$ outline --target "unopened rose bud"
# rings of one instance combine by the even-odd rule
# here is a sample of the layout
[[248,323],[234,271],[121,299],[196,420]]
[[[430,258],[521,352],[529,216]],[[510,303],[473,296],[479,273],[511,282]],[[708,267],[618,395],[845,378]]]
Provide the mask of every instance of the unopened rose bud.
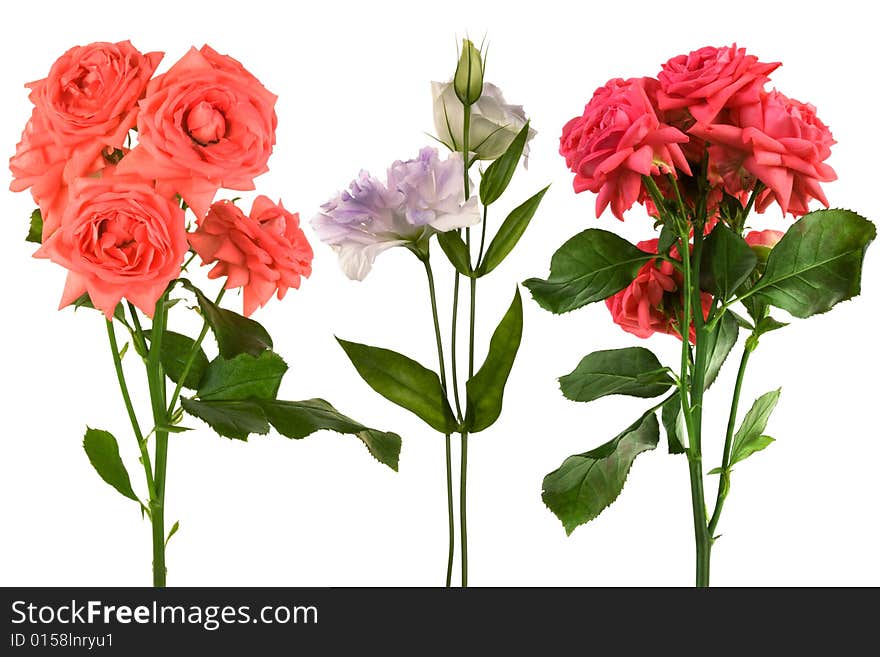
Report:
[[745,236],[745,241],[752,249],[756,254],[761,264],[765,263],[772,249],[781,239],[784,235],[782,231],[768,229],[763,231],[752,231]]
[[461,53],[453,81],[455,93],[460,101],[465,105],[472,105],[480,98],[483,88],[483,62],[479,51],[469,39],[464,39]]

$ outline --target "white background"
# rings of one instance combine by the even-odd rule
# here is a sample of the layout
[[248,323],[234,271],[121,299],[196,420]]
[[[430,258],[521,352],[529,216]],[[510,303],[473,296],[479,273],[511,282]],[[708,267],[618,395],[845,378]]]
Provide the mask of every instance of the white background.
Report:
[[[202,42],[239,59],[278,96],[278,146],[257,189],[301,212],[304,220],[363,167],[381,175],[392,160],[414,156],[432,131],[430,81],[452,75],[457,36],[490,37],[487,79],[500,85],[510,102],[523,103],[537,131],[528,172],[519,171],[505,199],[510,208],[549,182],[554,183],[520,247],[479,289],[477,362],[518,281],[546,274],[550,256],[565,239],[589,226],[605,227],[634,240],[651,237],[651,222],[635,209],[626,223],[593,217],[593,195],[576,195],[557,147],[561,127],[609,77],[655,75],[667,58],[709,44],[740,43],[764,61],[784,61],[772,80],[784,93],[816,105],[838,141],[830,161],[841,179],[825,188],[832,203],[878,219],[876,28],[865,3],[681,3],[529,3],[316,3],[218,2],[7,3],[0,24],[0,154],[11,155],[30,111],[23,83],[44,77],[55,58],[73,44],[130,38],[139,50],[165,50],[161,71]],[[387,252],[363,284],[345,280],[332,253],[306,228],[316,252],[312,279],[256,314],[291,367],[280,394],[289,400],[322,396],[352,416],[405,437],[399,475],[375,462],[356,439],[323,432],[298,442],[273,435],[245,443],[219,438],[195,419],[187,422],[198,430],[171,438],[166,521],[182,526],[168,548],[168,578],[171,585],[439,585],[444,578],[446,546],[443,440],[413,416],[377,396],[356,374],[332,336],[395,348],[433,367],[436,362],[424,281],[418,262],[404,249]],[[665,444],[638,458],[618,502],[570,538],[540,500],[541,479],[567,456],[602,444],[639,415],[648,402],[616,396],[585,406],[564,400],[554,382],[591,350],[645,344],[669,364],[677,363],[678,340],[662,335],[644,343],[614,327],[602,303],[559,318],[539,309],[525,293],[525,335],[499,423],[470,441],[470,576],[472,585],[690,585],[693,575],[692,527],[686,460],[666,453]],[[116,433],[137,491],[143,492],[142,475],[114,377],[101,316],[87,311],[56,311],[65,272],[49,262],[30,259],[34,247],[23,240],[32,203],[28,194],[0,193],[0,264],[3,282],[0,459],[0,583],[7,585],[144,585],[150,582],[150,534],[135,505],[110,489],[91,469],[80,443],[87,423]],[[877,470],[880,454],[877,418],[880,252],[868,252],[861,297],[763,339],[746,379],[742,405],[781,385],[784,393],[767,429],[778,441],[736,468],[713,557],[715,585],[880,585]],[[735,366],[729,363],[707,398],[705,450],[708,467],[717,464]],[[788,226],[775,210],[752,220],[756,228]],[[448,317],[450,275],[443,274],[439,291]],[[131,380],[140,380],[139,364],[132,353],[126,360]],[[137,384],[134,398],[147,410],[146,386]]]

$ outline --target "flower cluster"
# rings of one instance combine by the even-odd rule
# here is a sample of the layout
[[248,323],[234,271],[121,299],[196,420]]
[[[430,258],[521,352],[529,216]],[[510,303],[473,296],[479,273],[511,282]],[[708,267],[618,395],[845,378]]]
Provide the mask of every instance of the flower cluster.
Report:
[[481,220],[475,196],[464,202],[464,165],[460,154],[454,152],[445,160],[441,160],[436,149],[425,146],[415,159],[394,162],[388,170],[385,184],[365,171],[344,190],[322,206],[320,213],[313,218],[312,224],[319,238],[337,250],[341,268],[350,279],[363,280],[369,272],[376,257],[384,251],[395,246],[414,245],[434,234],[476,224]]
[[[87,293],[92,303],[110,317],[123,296],[149,315],[168,284],[178,277],[189,243],[206,263],[218,261],[213,275],[227,274],[227,287],[245,288],[245,312],[249,314],[277,291],[279,297],[310,273],[311,251],[296,216],[260,197],[250,218],[214,219],[235,214],[223,203],[211,206],[218,189],[253,190],[255,177],[266,171],[275,140],[275,97],[237,61],[206,46],[191,50],[164,74],[153,77],[163,53],[141,53],[127,41],[73,47],[55,62],[46,78],[30,84],[33,111],[10,163],[13,191],[31,190],[42,220],[42,246],[35,255],[53,260],[70,271],[61,305],[67,305]],[[187,206],[195,213],[198,227],[194,234],[186,233],[184,211]]]
[[[656,78],[613,79],[596,91],[581,115],[570,120],[563,129],[559,151],[574,174],[574,190],[596,192],[596,216],[609,207],[620,221],[635,203],[643,204],[650,216],[662,221],[655,195],[681,204],[705,232],[737,210],[753,207],[760,213],[775,203],[785,215],[799,216],[808,213],[810,200],[829,206],[820,184],[836,179],[835,171],[825,163],[834,141],[828,128],[816,115],[815,108],[764,87],[779,63],[764,63],[735,45],[728,47],[707,47],[668,60]],[[616,323],[642,338],[657,332],[678,334],[674,308],[680,308],[680,277],[668,260],[647,263],[630,286],[606,300]],[[767,250],[775,244],[760,242],[778,236],[774,230],[747,235],[750,246]],[[656,239],[639,243],[642,249],[656,253]],[[703,293],[704,308],[712,297]]]

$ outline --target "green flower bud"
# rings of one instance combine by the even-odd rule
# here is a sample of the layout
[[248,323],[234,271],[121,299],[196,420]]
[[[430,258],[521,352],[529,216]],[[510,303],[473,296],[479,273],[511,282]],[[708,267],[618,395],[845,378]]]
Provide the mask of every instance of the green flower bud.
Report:
[[466,106],[474,104],[481,97],[483,86],[483,62],[479,51],[469,39],[464,39],[461,53],[456,70],[453,83],[455,92],[459,100]]

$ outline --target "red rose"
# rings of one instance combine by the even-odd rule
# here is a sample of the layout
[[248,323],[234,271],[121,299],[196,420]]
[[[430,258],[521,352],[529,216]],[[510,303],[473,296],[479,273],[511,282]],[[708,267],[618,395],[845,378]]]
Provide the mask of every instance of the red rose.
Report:
[[227,277],[225,288],[242,287],[244,291],[243,308],[244,315],[248,316],[268,301],[277,290],[277,299],[282,299],[289,288],[299,288],[302,276],[310,276],[313,251],[299,225],[299,215],[288,212],[279,201],[278,206],[265,196],[258,196],[253,203],[250,216],[246,216],[234,203],[227,201],[214,203],[206,217],[200,221],[197,230],[189,235],[190,243],[205,265],[217,262],[209,273],[209,278]]
[[277,97],[270,92],[236,60],[218,53],[206,45],[200,50],[192,49],[168,71],[149,82],[145,98],[141,101],[138,122],[138,145],[120,164],[120,171],[157,179],[161,191],[179,194],[201,219],[206,215],[215,194],[220,187],[239,190],[253,190],[253,179],[268,170],[267,163],[275,141],[276,116],[274,107]]
[[690,169],[679,145],[688,141],[688,137],[678,129],[660,122],[648,94],[657,83],[649,77],[629,80],[614,79],[596,91],[581,116],[573,119],[564,126],[560,142],[560,151],[570,169],[575,173],[574,188],[577,193],[586,190],[598,193],[596,204],[597,217],[610,204],[613,214],[619,219],[639,198],[642,187],[642,175],[675,174],[676,168],[690,175]]

